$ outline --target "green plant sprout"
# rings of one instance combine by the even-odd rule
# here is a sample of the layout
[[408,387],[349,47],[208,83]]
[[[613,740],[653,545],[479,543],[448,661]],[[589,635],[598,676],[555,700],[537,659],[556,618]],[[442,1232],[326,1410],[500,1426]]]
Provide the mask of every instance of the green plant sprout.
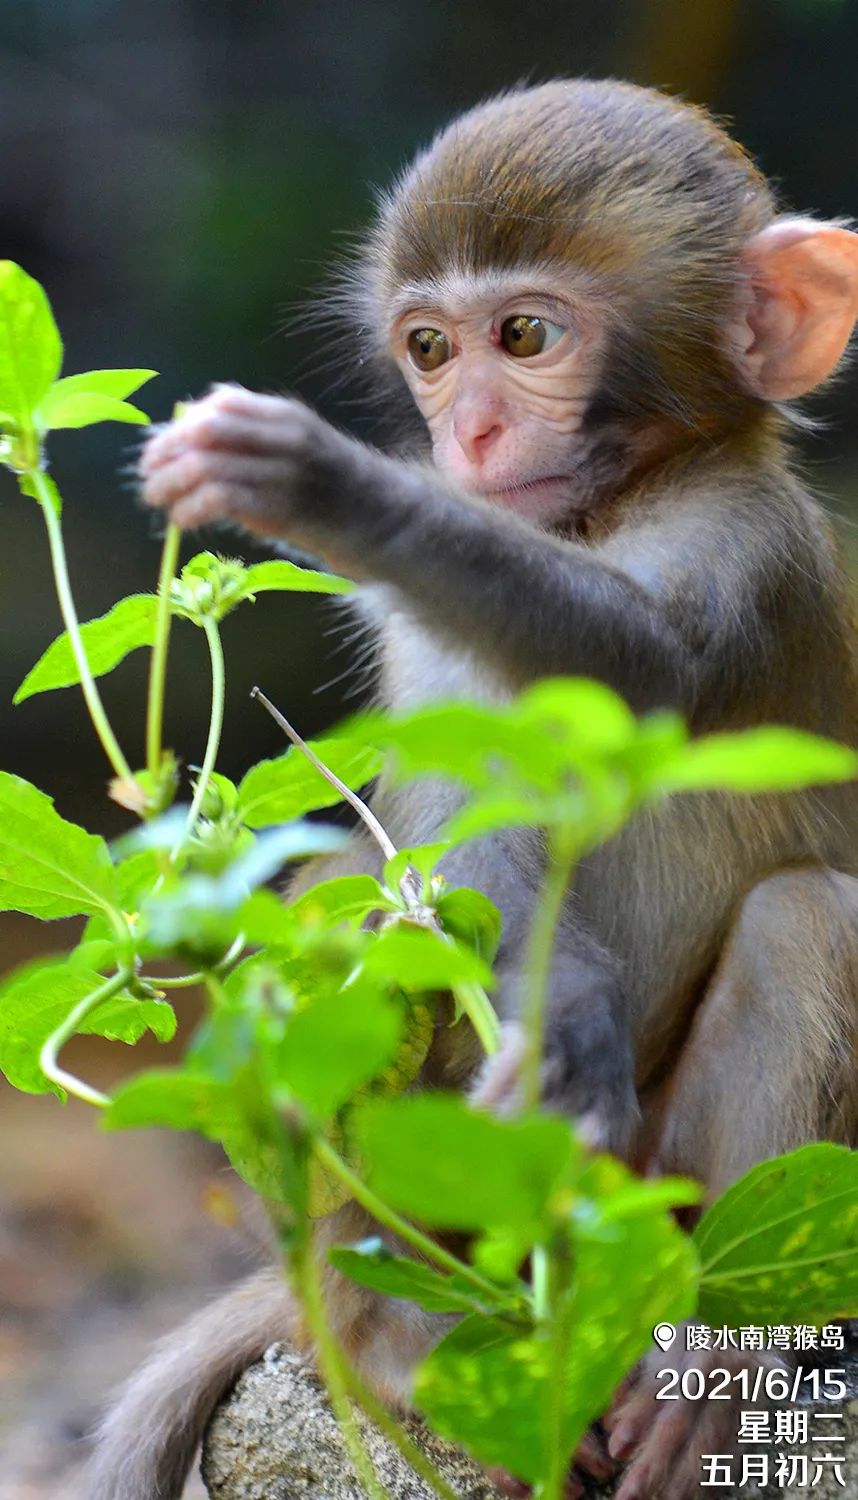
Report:
[[[691,1238],[680,1231],[671,1210],[699,1200],[698,1186],[683,1179],[641,1180],[612,1158],[589,1154],[568,1121],[540,1110],[539,1073],[549,972],[557,920],[576,862],[640,810],[674,794],[779,791],[856,776],[854,752],[792,729],[768,728],[691,739],[678,715],[636,716],[604,685],[575,679],[540,682],[503,707],[443,703],[407,715],[363,714],[308,745],[263,694],[255,692],[293,743],[283,754],[250,767],[237,784],[216,769],[224,716],[223,620],[262,591],[349,593],[350,581],[275,560],[250,566],[203,551],[179,568],[180,534],[166,529],[156,592],[135,594],[81,625],[65,564],[59,491],[45,466],[49,432],[99,421],[147,422],[127,399],[154,375],[149,369],[108,370],[59,378],[63,348],[44,290],[14,263],[0,262],[0,458],[42,510],[64,630],[23,680],[14,701],[78,684],[114,777],[110,793],[138,822],[114,845],[61,817],[45,793],[21,778],[0,771],[0,908],[41,918],[84,917],[76,947],[21,966],[0,982],[0,1068],[16,1088],[91,1103],[110,1129],[158,1124],[219,1141],[239,1173],[267,1199],[355,1472],[370,1496],[384,1493],[351,1412],[357,1404],[444,1500],[452,1493],[400,1426],[365,1388],[330,1326],[313,1250],[313,1221],[352,1199],[416,1256],[395,1255],[379,1237],[331,1250],[332,1264],[358,1284],[458,1318],[416,1373],[415,1403],[436,1431],[529,1482],[540,1500],[557,1500],[576,1444],[648,1344],[653,1325],[694,1315],[721,1324],[755,1320],[819,1322],[858,1313],[857,1155],[835,1144],[816,1144],[757,1166],[705,1212]],[[472,1027],[486,1053],[497,1047],[498,1023],[490,999],[501,916],[479,891],[449,887],[437,866],[448,848],[511,824],[542,829],[546,848],[544,887],[529,936],[524,1107],[516,1119],[495,1120],[454,1095],[411,1093],[432,1040],[439,994],[453,996],[451,1024]],[[207,1014],[178,1066],[131,1073],[109,1097],[61,1065],[62,1048],[77,1033],[133,1044],[147,1031],[166,1042],[177,1029],[172,999],[196,983],[206,991]],[[175,620],[204,632],[212,681],[210,718],[187,806],[176,804],[181,769],[163,739],[170,638]],[[400,777],[447,776],[461,787],[461,805],[435,846],[399,851],[359,795],[384,762]],[[307,816],[348,801],[379,844],[381,874],[327,878],[287,903],[266,887],[289,861],[339,848],[344,834]],[[134,771],[112,728],[96,682],[135,649],[151,651],[145,727],[146,765]],[[456,1255],[435,1237],[452,1230],[468,1236],[469,1252]],[[148,972],[154,959],[169,966],[165,978]]]

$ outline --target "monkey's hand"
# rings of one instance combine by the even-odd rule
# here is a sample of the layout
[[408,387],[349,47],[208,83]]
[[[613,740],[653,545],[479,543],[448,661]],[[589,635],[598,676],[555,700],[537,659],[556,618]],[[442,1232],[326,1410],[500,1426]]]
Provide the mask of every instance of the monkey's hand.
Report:
[[[541,1099],[546,1108],[575,1121],[583,1138],[594,1151],[610,1151],[614,1156],[627,1158],[641,1117],[634,1084],[634,1064],[625,1016],[613,973],[596,962],[588,962],[580,949],[553,971],[546,1016],[540,1077]],[[472,1097],[476,1105],[499,1115],[517,1115],[522,1105],[522,1075],[526,1044],[524,1028],[516,1019],[502,1027],[501,1046],[479,1074]],[[520,976],[506,973],[498,968],[500,1014],[509,1013],[508,992],[520,992]]]
[[[785,1370],[785,1361],[773,1352],[752,1353],[730,1350],[681,1351],[675,1357],[654,1351],[645,1357],[620,1388],[604,1424],[609,1433],[609,1452],[615,1460],[628,1460],[628,1466],[616,1491],[616,1500],[650,1500],[654,1496],[669,1495],[672,1500],[693,1500],[701,1491],[702,1455],[730,1456],[736,1452],[740,1416],[739,1373],[747,1372],[749,1387],[759,1383],[762,1393],[754,1398],[753,1405],[765,1409],[769,1403],[765,1395],[767,1372]],[[690,1369],[700,1370],[707,1387],[701,1399],[691,1400],[677,1394],[677,1399],[657,1399],[666,1388],[659,1375],[665,1367],[677,1371],[680,1379]],[[707,1400],[710,1379],[718,1371],[726,1371],[731,1379],[731,1396]],[[723,1376],[718,1375],[719,1389],[723,1384]]]
[[354,505],[356,489],[368,478],[373,466],[392,462],[332,428],[324,419],[297,400],[257,394],[236,386],[222,386],[190,405],[179,418],[154,433],[145,446],[139,465],[145,503],[168,513],[171,520],[185,529],[218,522],[234,523],[258,535],[282,538],[327,557],[326,539],[336,537],[339,513]]

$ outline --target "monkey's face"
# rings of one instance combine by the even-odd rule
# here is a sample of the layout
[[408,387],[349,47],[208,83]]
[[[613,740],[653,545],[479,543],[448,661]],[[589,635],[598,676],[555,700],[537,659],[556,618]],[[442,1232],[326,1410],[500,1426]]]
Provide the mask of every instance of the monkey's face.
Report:
[[551,525],[576,507],[576,475],[581,467],[582,433],[588,404],[596,386],[604,341],[597,319],[582,297],[558,287],[556,275],[547,283],[545,273],[518,271],[511,273],[457,274],[405,288],[391,312],[390,340],[395,357],[429,430],[436,465],[461,488],[519,513],[536,524]]

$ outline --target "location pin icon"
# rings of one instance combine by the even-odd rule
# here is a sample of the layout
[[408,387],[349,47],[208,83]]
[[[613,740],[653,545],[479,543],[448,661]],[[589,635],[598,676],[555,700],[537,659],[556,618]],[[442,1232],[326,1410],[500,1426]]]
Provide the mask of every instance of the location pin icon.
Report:
[[653,1332],[653,1337],[662,1350],[667,1351],[673,1343],[676,1336],[676,1328],[671,1324],[667,1322],[661,1322],[654,1327]]

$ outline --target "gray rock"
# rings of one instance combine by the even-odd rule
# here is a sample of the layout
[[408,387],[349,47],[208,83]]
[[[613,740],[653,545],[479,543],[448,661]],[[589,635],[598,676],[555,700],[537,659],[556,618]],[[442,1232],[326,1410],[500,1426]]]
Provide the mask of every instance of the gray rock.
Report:
[[[204,1443],[202,1473],[211,1500],[355,1500],[365,1500],[355,1479],[322,1387],[307,1363],[285,1345],[272,1345],[262,1360],[247,1371],[212,1420]],[[718,1495],[723,1500],[746,1500],[753,1494],[780,1500],[806,1500],[809,1493],[827,1500],[858,1500],[858,1347],[853,1326],[851,1348],[846,1355],[829,1355],[829,1362],[847,1369],[848,1398],[843,1406],[807,1405],[808,1412],[839,1410],[843,1421],[826,1425],[811,1422],[811,1431],[843,1435],[845,1442],[789,1445],[789,1453],[844,1452],[844,1487],[828,1465],[815,1485],[789,1485],[775,1478],[775,1458],[782,1448],[744,1449],[748,1452],[768,1451],[772,1482],[764,1488],[701,1489],[701,1494]],[[461,1500],[498,1500],[498,1493],[483,1471],[462,1452],[434,1435],[413,1417],[403,1425]],[[393,1500],[430,1500],[434,1492],[418,1477],[393,1446],[374,1426],[358,1417],[362,1433],[382,1486]],[[592,1493],[610,1495],[610,1485]]]
[[[261,1361],[248,1370],[212,1419],[203,1448],[202,1474],[212,1500],[365,1500],[365,1494],[355,1479],[334,1419],[319,1381],[303,1359],[283,1344],[274,1344]],[[432,1434],[417,1419],[409,1418],[403,1425],[462,1500],[498,1500],[498,1493],[483,1471],[459,1449]],[[381,1484],[394,1500],[431,1500],[435,1492],[413,1472],[388,1439],[359,1416],[358,1422]]]

